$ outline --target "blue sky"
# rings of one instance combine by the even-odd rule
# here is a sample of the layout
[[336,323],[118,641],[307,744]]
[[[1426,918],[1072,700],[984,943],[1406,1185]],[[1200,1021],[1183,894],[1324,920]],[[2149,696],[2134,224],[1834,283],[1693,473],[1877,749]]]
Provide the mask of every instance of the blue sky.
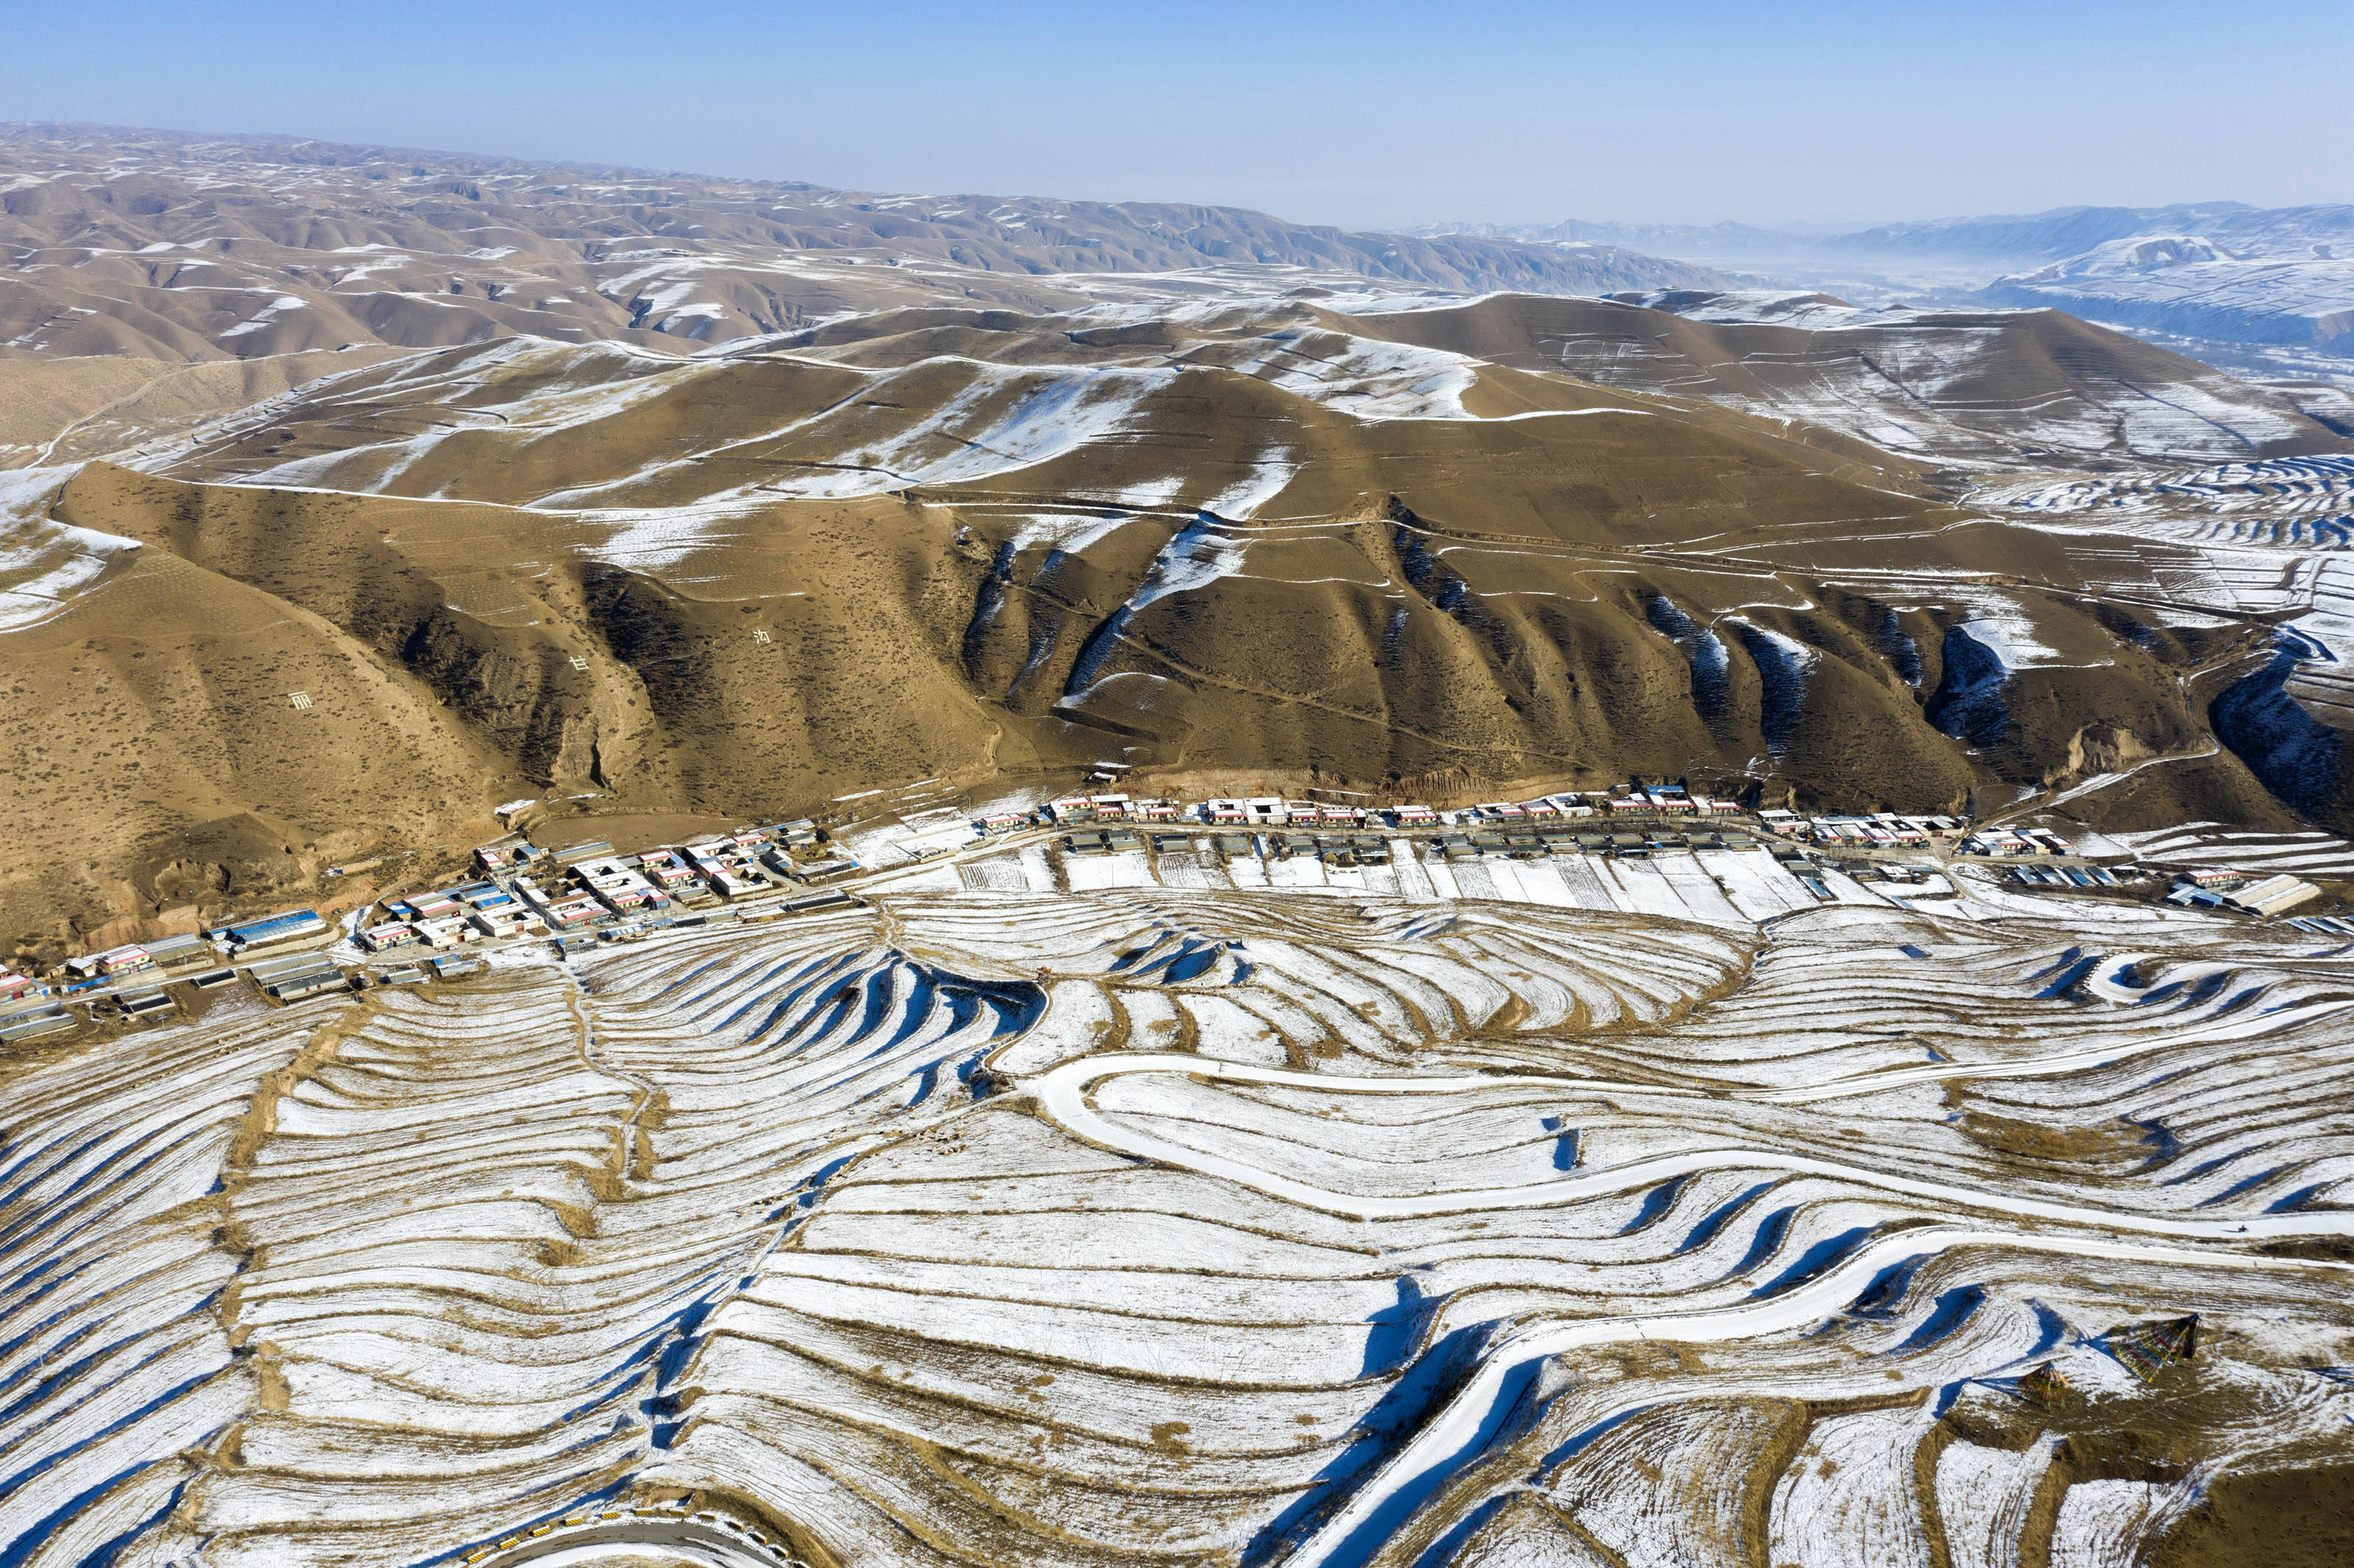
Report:
[[2354,5],[2251,0],[2242,4],[1717,5],[1134,3],[1113,5],[399,5],[99,3],[13,10],[0,59],[0,117],[241,131],[821,182],[865,189],[1198,201],[1261,207],[1294,219],[1366,227],[1437,220],[1842,221],[2222,198],[2264,205],[2354,200],[2354,114],[2340,79],[2354,45]]

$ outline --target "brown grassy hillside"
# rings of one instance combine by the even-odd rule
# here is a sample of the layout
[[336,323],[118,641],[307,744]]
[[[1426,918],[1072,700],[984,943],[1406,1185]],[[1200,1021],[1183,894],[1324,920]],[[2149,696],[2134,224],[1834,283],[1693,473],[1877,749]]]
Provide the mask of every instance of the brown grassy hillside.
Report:
[[0,468],[61,463],[113,454],[138,445],[158,445],[207,421],[239,411],[313,380],[399,355],[399,350],[371,346],[342,352],[318,352],[262,358],[185,364],[140,357],[103,356],[12,361],[0,379]]
[[2055,466],[2177,456],[2226,460],[2344,450],[2345,436],[2312,418],[2284,391],[2248,384],[2154,345],[2053,311],[1952,313],[1853,310],[1824,296],[1765,297],[1684,291],[1596,299],[1548,299],[1518,293],[1434,310],[1384,312],[1356,317],[1366,334],[1473,355],[1501,366],[1556,371],[1613,387],[1698,399],[1858,436],[1890,452],[1977,469]]
[[[164,475],[91,463],[46,505],[46,526],[141,544],[0,642],[20,716],[8,743],[34,822],[4,896],[19,930],[184,906],[195,885],[319,893],[325,865],[480,834],[503,801],[580,796],[599,813],[726,818],[823,810],[836,796],[929,778],[1058,781],[1099,757],[1166,771],[1431,789],[1674,775],[1844,806],[1940,807],[2209,745],[2205,705],[2267,656],[2261,623],[2129,610],[2091,585],[2109,546],[1982,517],[1946,500],[1932,470],[1821,430],[1371,338],[1309,302],[1123,320],[891,313],[743,355],[678,362],[613,348],[493,343],[357,369],[295,391],[180,450]],[[2280,810],[2228,752],[2116,800],[2270,821]],[[2032,652],[1989,676],[1988,649]]]

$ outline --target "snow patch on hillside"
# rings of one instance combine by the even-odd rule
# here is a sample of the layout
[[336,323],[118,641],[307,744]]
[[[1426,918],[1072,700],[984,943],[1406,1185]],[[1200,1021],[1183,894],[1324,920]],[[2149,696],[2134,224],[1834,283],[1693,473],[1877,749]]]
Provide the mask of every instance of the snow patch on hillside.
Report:
[[966,390],[904,432],[843,453],[840,469],[787,475],[765,486],[771,493],[801,499],[830,499],[875,493],[910,484],[970,482],[1049,461],[1096,443],[1113,440],[1127,432],[1143,400],[1172,381],[1176,371],[1156,368],[1059,366],[1050,370],[965,362],[973,379]]
[[70,466],[0,471],[0,633],[24,630],[52,618],[143,545],[140,541],[55,521],[47,515],[50,496],[77,471]]
[[1246,521],[1255,517],[1258,509],[1279,495],[1299,471],[1289,451],[1278,449],[1255,461],[1250,471],[1203,503],[1201,511],[1229,521]]

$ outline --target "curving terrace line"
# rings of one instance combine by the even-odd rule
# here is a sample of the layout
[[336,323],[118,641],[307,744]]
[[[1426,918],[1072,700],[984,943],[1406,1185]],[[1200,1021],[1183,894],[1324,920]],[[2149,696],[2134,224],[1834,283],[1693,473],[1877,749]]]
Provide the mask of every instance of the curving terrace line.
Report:
[[[2329,968],[2286,973],[2290,944],[2105,955],[2051,929],[1987,932],[1894,912],[1829,911],[1751,938],[1575,913],[1146,892],[1051,898],[895,895],[891,914],[677,934],[559,966],[515,960],[467,985],[185,1019],[11,1077],[0,1172],[0,1552],[5,1567],[611,1564],[658,1555],[710,1568],[779,1568],[778,1544],[748,1528],[636,1509],[649,1494],[730,1499],[806,1556],[889,1568],[1192,1568],[1411,1554],[1529,1495],[1527,1459],[1619,1411],[1683,1412],[1923,1397],[1895,1414],[1821,1415],[1842,1487],[1902,1513],[1934,1470],[1947,1529],[1989,1531],[2040,1483],[2050,1451],[1971,1448],[1939,1470],[1929,1390],[2000,1421],[1999,1381],[2052,1354],[2079,1381],[2110,1371],[2086,1335],[2126,1317],[2204,1311],[2261,1405],[2335,1438],[2354,1399],[2306,1366],[2314,1335],[2351,1332],[2346,1270],[2242,1245],[2344,1235],[2354,1160],[2344,988]],[[1632,1468],[1604,1446],[1555,1489],[1671,1523],[1683,1494],[1626,1501]],[[1709,1469],[1773,1482],[1789,1452],[1707,1437]],[[1923,1568],[1931,1559],[1892,1551],[1822,1562]],[[2295,1361],[2252,1353],[2290,1323]],[[1692,1368],[1665,1340],[1726,1347]],[[2016,1471],[2009,1503],[1970,1478]]]
[[597,1515],[568,1518],[469,1554],[461,1562],[491,1568],[518,1568],[525,1563],[537,1563],[542,1568],[571,1568],[606,1563],[644,1563],[651,1552],[705,1568],[809,1568],[783,1545],[726,1516],[707,1510],[695,1514],[669,1510],[639,1508],[600,1510]]
[[[1519,1080],[1480,1075],[1408,1079],[1354,1078],[1237,1065],[1186,1056],[1140,1054],[1087,1058],[1055,1068],[1026,1087],[1044,1113],[1076,1137],[1119,1152],[1229,1181],[1288,1202],[1360,1220],[1392,1219],[1572,1203],[1723,1169],[1755,1169],[1827,1177],[1967,1209],[1997,1210],[2051,1223],[2178,1237],[2224,1240],[2354,1235],[2354,1212],[2195,1220],[2166,1219],[2091,1205],[2057,1203],[2001,1192],[1917,1180],[1860,1165],[1761,1148],[1723,1147],[1688,1150],[1555,1181],[1498,1188],[1460,1190],[1403,1198],[1358,1195],[1304,1182],[1123,1125],[1094,1108],[1087,1091],[1108,1078],[1143,1074],[1172,1074],[1221,1082],[1314,1089],[1323,1095],[1444,1095],[1512,1086]],[[1558,1086],[1590,1091],[1644,1087],[1596,1080],[1563,1079]]]
[[1972,1247],[2047,1252],[2184,1267],[2333,1272],[2354,1279],[2354,1265],[2231,1256],[2077,1238],[2034,1237],[1998,1230],[1913,1231],[1874,1243],[1808,1282],[1762,1300],[1737,1307],[1548,1324],[1505,1339],[1486,1354],[1469,1383],[1365,1482],[1350,1500],[1285,1561],[1300,1568],[1362,1563],[1407,1523],[1414,1511],[1451,1477],[1484,1452],[1514,1407],[1530,1396],[1540,1362],[1566,1351],[1636,1340],[1715,1343],[1809,1327],[1839,1310],[1886,1270],[1943,1253]]

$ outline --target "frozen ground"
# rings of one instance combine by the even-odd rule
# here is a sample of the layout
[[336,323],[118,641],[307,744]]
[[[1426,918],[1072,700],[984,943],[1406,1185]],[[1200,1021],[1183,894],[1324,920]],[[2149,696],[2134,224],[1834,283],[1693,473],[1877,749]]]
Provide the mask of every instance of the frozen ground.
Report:
[[2165,473],[1989,483],[1978,498],[2007,510],[2014,522],[2066,537],[2092,588],[2157,612],[2162,624],[2216,625],[2214,615],[2271,615],[2280,626],[2276,645],[2289,667],[2285,694],[2320,724],[2339,728],[2354,722],[2354,570],[2346,553],[2354,540],[2354,456],[2326,456],[2225,463]]
[[2063,390],[2056,384],[2026,387],[2013,380],[2020,362],[2050,351],[2020,349],[2021,314],[1978,309],[1956,313],[1892,302],[1861,308],[1820,292],[1781,289],[1716,291],[1678,288],[1618,297],[1624,302],[1731,328],[1793,328],[1788,337],[1747,334],[1723,361],[1688,353],[1667,334],[1570,336],[1547,344],[1561,370],[1608,385],[1681,389],[1770,418],[1796,418],[1848,434],[1893,453],[1955,463],[1983,472],[2042,471],[2090,458],[2157,461],[2238,457],[2309,429],[2294,401],[2212,374],[2145,387],[2116,376],[2090,376]]
[[71,475],[67,468],[37,468],[0,472],[0,632],[23,630],[57,615],[69,602],[135,558],[141,542],[54,521],[46,514],[53,492]]
[[[522,954],[477,981],[270,1007],[225,995],[202,1016],[12,1067],[0,1166],[0,1553],[12,1565],[394,1563],[677,1551],[711,1564],[760,1560],[755,1530],[815,1563],[2133,1563],[2225,1473],[2345,1457],[2354,1423],[2350,1272],[2354,965],[2280,926],[2174,913],[2107,932],[2091,905],[1965,877],[1897,905],[1855,883],[1823,903],[1761,854],[1426,863],[1354,868],[1177,851],[1063,859],[1031,843],[870,879],[861,908],[769,925],[679,931],[571,962]],[[2202,1349],[2146,1388],[2098,1342],[2116,1324],[2200,1313]],[[2137,1481],[2078,1464],[2113,1432],[2162,1421],[2181,1468]],[[2077,1391],[2062,1407],[2024,1404],[2015,1379],[2049,1360]],[[711,1520],[672,1525],[627,1509],[685,1493]]]

